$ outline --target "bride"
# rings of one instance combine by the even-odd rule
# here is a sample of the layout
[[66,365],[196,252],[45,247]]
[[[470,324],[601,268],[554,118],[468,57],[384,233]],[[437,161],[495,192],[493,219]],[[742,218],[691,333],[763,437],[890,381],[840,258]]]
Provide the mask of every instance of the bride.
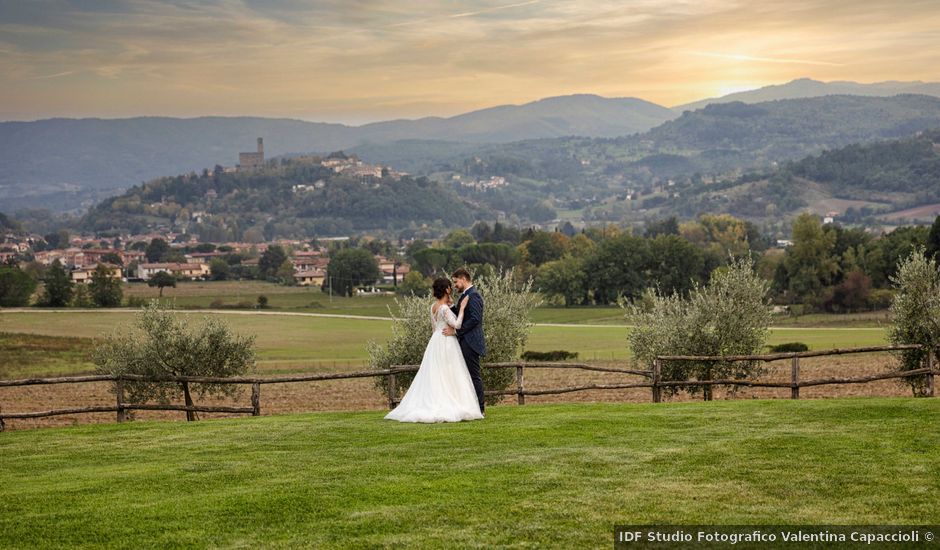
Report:
[[446,326],[460,329],[468,299],[462,300],[457,317],[451,310],[451,285],[449,279],[439,278],[433,282],[433,295],[437,300],[431,307],[430,317],[433,327],[433,332],[427,346],[419,369],[411,385],[397,407],[384,418],[406,422],[453,422],[483,418],[480,409],[476,393],[456,336],[445,336],[441,330]]

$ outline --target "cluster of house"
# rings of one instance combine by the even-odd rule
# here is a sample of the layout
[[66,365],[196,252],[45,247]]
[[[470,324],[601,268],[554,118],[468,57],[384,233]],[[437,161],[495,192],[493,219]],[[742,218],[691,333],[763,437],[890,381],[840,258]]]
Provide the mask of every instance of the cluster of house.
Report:
[[346,155],[342,153],[330,155],[320,163],[324,166],[330,168],[335,172],[344,175],[370,181],[384,177],[389,177],[398,180],[407,173],[396,171],[388,167],[364,163],[354,155]]
[[482,190],[503,187],[509,184],[504,176],[492,176],[487,179],[463,179],[461,175],[456,174],[452,176],[454,180],[459,181],[462,186],[473,188],[477,190]]
[[[144,260],[145,256],[144,251],[128,251],[110,248],[92,248],[68,247],[70,248],[35,252],[34,257],[36,262],[48,266],[57,261],[70,271],[71,278],[74,283],[90,283],[92,275],[99,265],[105,266],[113,278],[123,278],[123,265]],[[120,264],[107,261],[116,258],[120,259]]]
[[[304,286],[321,286],[326,279],[329,260],[326,246],[310,249],[307,244],[301,241],[286,240],[269,243],[245,243],[235,242],[225,243],[226,251],[183,253],[184,262],[147,262],[145,251],[114,248],[102,248],[100,240],[87,237],[73,237],[68,248],[33,252],[35,262],[45,265],[51,265],[57,260],[70,272],[73,282],[82,284],[90,282],[92,275],[99,265],[104,265],[115,278],[135,278],[146,281],[159,272],[167,272],[181,279],[205,280],[211,275],[210,265],[213,259],[223,257],[232,252],[250,254],[249,258],[242,260],[242,265],[257,266],[262,253],[270,246],[276,244],[293,251],[288,258],[293,267],[295,283]],[[382,280],[376,283],[398,284],[410,271],[409,265],[376,255],[376,260],[382,273]],[[0,263],[9,261],[31,252],[29,241],[11,236],[5,239],[0,254]],[[126,242],[145,241],[155,238],[172,241],[177,235],[149,234],[130,236]],[[171,247],[182,246],[174,243]]]

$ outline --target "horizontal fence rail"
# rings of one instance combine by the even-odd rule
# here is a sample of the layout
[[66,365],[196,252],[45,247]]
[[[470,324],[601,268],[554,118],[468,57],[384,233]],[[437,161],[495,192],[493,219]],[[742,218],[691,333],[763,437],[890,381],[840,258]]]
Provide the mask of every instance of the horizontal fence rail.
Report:
[[[878,352],[892,352],[924,348],[918,345],[896,345],[768,354],[713,356],[657,356],[648,370],[596,366],[581,363],[541,362],[506,362],[481,365],[486,369],[515,368],[515,388],[485,391],[485,395],[516,395],[518,404],[524,405],[526,396],[556,395],[581,391],[644,388],[650,388],[653,402],[660,402],[663,388],[681,386],[726,386],[791,388],[791,398],[799,399],[799,388],[832,384],[857,384],[882,380],[927,375],[927,395],[934,396],[934,377],[940,372],[933,367],[933,353],[926,353],[926,367],[907,371],[896,371],[860,377],[847,377],[801,380],[799,376],[799,359],[805,358]],[[139,410],[181,411],[188,414],[198,412],[261,415],[261,385],[381,377],[386,377],[388,407],[392,408],[399,404],[397,375],[418,372],[419,365],[396,365],[389,368],[350,372],[264,377],[249,376],[237,377],[211,377],[193,376],[149,377],[141,375],[98,375],[0,380],[0,388],[4,387],[101,382],[114,382],[115,405],[66,408],[43,411],[0,413],[0,432],[4,429],[4,419],[24,419],[87,413],[116,413],[118,422],[124,422],[128,411]],[[251,407],[136,403],[126,402],[124,396],[125,383],[134,381],[187,384],[251,384]],[[779,382],[737,379],[689,380],[662,380],[662,363],[672,361],[695,362],[734,362],[747,361],[770,362],[790,359],[791,363],[791,381]],[[596,383],[558,388],[530,389],[525,388],[525,369],[572,369],[637,376],[648,379],[642,382]]]
[[923,346],[916,344],[907,344],[905,345],[874,346],[851,348],[834,348],[823,350],[796,352],[788,352],[769,354],[739,355],[707,356],[658,356],[657,359],[665,361],[712,361],[716,362],[727,361],[756,361],[769,362],[794,358],[803,358],[838,355],[891,351],[897,351],[909,349],[922,349]]
[[[927,375],[927,396],[934,396],[934,378],[940,371],[934,369],[932,364],[935,350],[926,354],[926,367],[918,369],[891,372],[867,376],[800,380],[800,359],[817,357],[878,352],[894,352],[925,348],[917,343],[903,345],[875,346],[852,348],[836,348],[824,350],[767,354],[710,356],[659,356],[654,359],[652,371],[653,381],[653,402],[661,402],[660,387],[677,386],[713,386],[718,385],[752,387],[791,387],[791,399],[799,399],[799,388],[824,385],[866,383],[880,380]],[[791,361],[791,382],[768,382],[739,379],[671,381],[662,381],[661,375],[662,362],[773,362],[787,359]]]

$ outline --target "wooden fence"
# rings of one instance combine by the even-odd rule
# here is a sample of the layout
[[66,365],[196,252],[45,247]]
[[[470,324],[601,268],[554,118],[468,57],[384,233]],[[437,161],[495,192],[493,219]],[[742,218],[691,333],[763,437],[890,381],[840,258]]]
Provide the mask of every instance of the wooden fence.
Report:
[[[672,386],[712,386],[717,385],[791,388],[791,399],[799,399],[799,388],[822,385],[866,383],[879,380],[927,375],[927,394],[934,397],[934,378],[940,371],[933,367],[933,353],[927,353],[926,367],[907,371],[895,371],[870,376],[800,380],[800,358],[919,349],[919,345],[900,346],[884,346],[756,355],[726,356],[661,356],[654,359],[651,370],[642,370],[596,366],[578,363],[532,362],[493,363],[482,366],[487,369],[506,368],[515,369],[515,387],[510,389],[485,391],[486,395],[516,395],[518,405],[524,405],[526,396],[553,395],[581,391],[638,388],[650,388],[653,402],[662,402],[662,388]],[[74,414],[114,412],[119,423],[125,421],[127,410],[154,410],[248,414],[258,417],[261,413],[261,385],[361,378],[386,377],[388,407],[392,408],[398,404],[396,377],[402,373],[417,372],[418,365],[403,365],[381,370],[274,377],[177,377],[155,378],[138,375],[94,375],[65,377],[0,380],[0,388],[6,387],[57,384],[72,384],[107,381],[114,382],[115,405],[56,409],[44,411],[5,413],[0,408],[0,432],[5,428],[4,419],[35,418]],[[129,403],[124,400],[124,383],[134,381],[160,382],[184,384],[251,384],[251,407]],[[791,378],[789,382],[768,382],[738,379],[708,380],[662,380],[662,363],[670,361],[749,361],[772,362],[781,360],[791,360]],[[648,381],[596,384],[534,390],[525,388],[525,369],[571,369],[622,374],[643,377]]]

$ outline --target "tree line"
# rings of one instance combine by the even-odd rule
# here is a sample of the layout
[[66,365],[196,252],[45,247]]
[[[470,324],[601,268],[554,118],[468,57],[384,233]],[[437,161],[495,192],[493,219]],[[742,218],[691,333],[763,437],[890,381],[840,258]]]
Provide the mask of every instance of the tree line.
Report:
[[675,217],[652,222],[640,235],[612,226],[589,228],[579,232],[567,224],[553,231],[514,228],[499,224],[478,223],[470,230],[454,230],[434,246],[417,239],[404,252],[405,260],[411,263],[412,271],[405,279],[402,292],[424,292],[428,279],[464,264],[486,273],[514,268],[522,279],[533,278],[536,287],[552,303],[565,306],[614,304],[621,298],[634,299],[651,287],[665,293],[687,294],[695,285],[707,284],[713,270],[743,257],[753,261],[758,274],[768,282],[773,302],[783,305],[799,305],[806,311],[846,312],[887,308],[891,299],[891,279],[896,273],[898,262],[920,246],[933,259],[940,250],[940,216],[933,226],[905,226],[883,234],[832,224],[823,224],[818,216],[803,214],[791,221],[792,238],[780,246],[764,237],[754,224],[728,215],[704,215],[693,221],[679,222]]

